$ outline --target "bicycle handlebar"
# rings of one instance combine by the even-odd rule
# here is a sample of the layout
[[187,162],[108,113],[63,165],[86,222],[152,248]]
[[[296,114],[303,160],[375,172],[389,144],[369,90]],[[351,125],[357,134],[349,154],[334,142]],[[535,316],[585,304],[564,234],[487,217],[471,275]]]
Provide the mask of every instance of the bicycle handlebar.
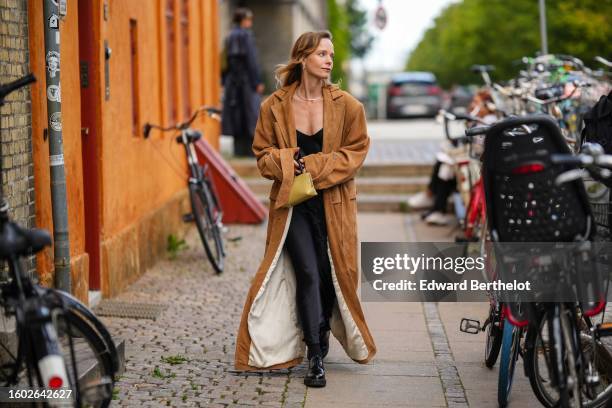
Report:
[[555,164],[563,164],[572,165],[576,166],[583,165],[583,161],[580,157],[572,155],[562,154],[555,154],[551,155],[551,162]]
[[143,134],[145,139],[149,137],[150,132],[153,128],[159,130],[163,132],[175,130],[185,130],[190,126],[200,113],[206,112],[208,116],[213,118],[217,120],[220,120],[219,116],[222,111],[216,107],[210,106],[205,105],[195,110],[191,117],[187,121],[179,123],[173,126],[163,127],[159,125],[148,123],[150,122],[145,123],[143,127]]
[[529,95],[525,95],[525,98],[528,100],[541,105],[547,105],[553,103],[560,102],[571,98],[579,88],[583,87],[587,87],[591,85],[590,83],[574,81],[573,80],[574,88],[569,95],[564,96],[560,96],[551,98],[544,100],[538,98],[534,96]]
[[25,76],[14,81],[0,86],[0,106],[4,103],[4,98],[14,91],[31,83],[36,82],[36,78],[31,72]]
[[438,112],[445,118],[448,120],[452,121],[459,120],[476,122],[478,123],[485,124],[485,123],[481,118],[469,115],[470,114],[452,113],[447,111],[443,109]]
[[504,87],[496,83],[493,84],[494,87],[498,92],[507,97],[520,97],[525,100],[531,101],[540,105],[548,105],[554,103],[563,101],[571,98],[576,92],[580,88],[589,87],[593,84],[586,82],[576,81],[572,81],[574,88],[571,93],[565,96],[561,96],[555,97],[548,99],[543,100],[531,95],[527,94],[525,89],[518,90],[515,88],[510,88]]
[[612,171],[609,170],[612,168],[612,155],[606,155],[600,145],[592,143],[586,143],[583,146],[583,152],[577,155],[559,154],[555,154],[551,155],[551,162],[557,164],[564,164],[579,168],[574,168],[561,174],[556,178],[555,183],[558,185],[580,178],[587,172],[596,178],[608,178],[612,176]]
[[491,127],[492,126],[477,126],[465,130],[465,134],[467,137],[471,137],[486,134]]

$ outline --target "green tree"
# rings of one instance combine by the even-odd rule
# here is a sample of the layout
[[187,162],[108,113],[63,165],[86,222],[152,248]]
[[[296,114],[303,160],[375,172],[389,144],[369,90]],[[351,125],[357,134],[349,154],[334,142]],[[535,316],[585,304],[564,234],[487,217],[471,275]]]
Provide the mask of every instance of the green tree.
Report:
[[345,70],[351,55],[351,44],[348,15],[345,8],[339,4],[337,0],[327,0],[329,31],[332,33],[334,46],[334,65],[332,71],[332,82],[339,83],[344,88],[348,82],[348,79]]
[[[457,83],[473,83],[479,80],[469,69],[472,64],[492,64],[496,66],[494,79],[503,80],[515,76],[519,68],[517,62],[524,56],[534,56],[540,49],[539,15],[538,2],[534,0],[465,0],[460,3],[454,3],[444,9],[434,21],[434,26],[425,32],[420,42],[410,55],[406,64],[407,70],[425,70],[434,72],[444,87]],[[590,64],[596,55],[610,56],[612,52],[612,25],[607,21],[612,12],[612,0],[552,0],[546,1],[549,45],[549,52],[573,55]]]
[[347,0],[343,6],[336,0],[328,0],[327,4],[328,10],[328,19],[329,29],[332,34],[333,38],[335,56],[334,59],[334,66],[332,72],[332,82],[339,82],[341,87],[345,88],[348,83],[348,66],[350,58],[353,56],[360,58],[366,55],[370,49],[373,42],[373,35],[368,31],[367,24],[367,12],[363,10],[359,7],[358,0]]
[[346,3],[346,10],[348,17],[348,22],[350,30],[350,35],[351,53],[353,57],[361,58],[365,56],[371,48],[374,38],[368,29],[367,24],[368,20],[366,11],[360,8],[358,4],[358,0],[348,0]]

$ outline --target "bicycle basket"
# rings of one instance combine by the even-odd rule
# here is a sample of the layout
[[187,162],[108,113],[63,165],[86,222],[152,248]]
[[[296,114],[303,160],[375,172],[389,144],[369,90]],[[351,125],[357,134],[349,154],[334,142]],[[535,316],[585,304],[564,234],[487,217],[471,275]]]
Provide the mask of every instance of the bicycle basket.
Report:
[[609,228],[610,203],[591,203],[592,213],[593,211],[593,217],[597,225],[605,228]]
[[591,178],[585,178],[584,181],[587,194],[595,223],[600,230],[609,231],[609,227],[610,213],[612,209],[610,205],[610,189],[602,183]]

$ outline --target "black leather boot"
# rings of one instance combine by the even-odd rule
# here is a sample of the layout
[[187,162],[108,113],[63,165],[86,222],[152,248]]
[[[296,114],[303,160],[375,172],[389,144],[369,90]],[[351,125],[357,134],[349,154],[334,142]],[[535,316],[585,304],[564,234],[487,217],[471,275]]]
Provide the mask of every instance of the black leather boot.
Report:
[[304,380],[304,384],[309,387],[325,387],[326,384],[325,371],[323,363],[322,356],[316,353],[309,361],[309,368],[306,376]]
[[319,342],[323,359],[326,357],[329,351],[329,346],[330,330],[324,330],[320,335],[320,342]]

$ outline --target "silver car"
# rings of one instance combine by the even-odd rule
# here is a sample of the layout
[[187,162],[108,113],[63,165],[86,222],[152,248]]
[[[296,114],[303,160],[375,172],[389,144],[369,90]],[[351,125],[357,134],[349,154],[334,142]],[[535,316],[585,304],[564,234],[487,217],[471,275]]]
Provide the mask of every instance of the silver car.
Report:
[[443,101],[441,88],[438,86],[436,78],[434,74],[430,72],[405,72],[393,75],[387,89],[387,118],[418,117],[435,117],[442,106]]

